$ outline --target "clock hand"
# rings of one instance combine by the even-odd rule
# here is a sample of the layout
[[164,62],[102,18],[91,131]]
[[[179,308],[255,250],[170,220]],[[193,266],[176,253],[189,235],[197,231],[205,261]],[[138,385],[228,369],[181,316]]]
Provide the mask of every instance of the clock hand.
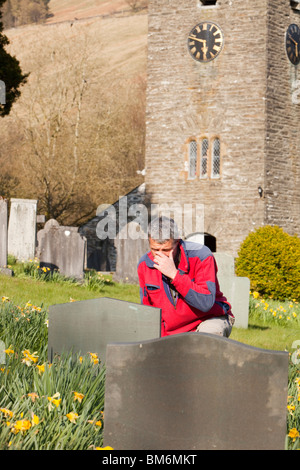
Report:
[[289,38],[298,46],[298,45],[297,41],[294,40],[290,34],[288,34]]
[[196,38],[196,37],[189,36],[189,39],[195,40],[196,41],[205,43],[206,46],[206,40]]

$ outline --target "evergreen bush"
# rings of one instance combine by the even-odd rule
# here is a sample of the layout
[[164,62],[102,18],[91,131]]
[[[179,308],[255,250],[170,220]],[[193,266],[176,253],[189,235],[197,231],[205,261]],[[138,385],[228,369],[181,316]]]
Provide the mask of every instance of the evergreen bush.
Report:
[[261,295],[278,300],[292,299],[298,301],[300,300],[300,238],[296,235],[292,236],[283,231],[283,229],[277,226],[266,225],[257,229],[249,234],[241,245],[238,254],[236,261],[236,276],[249,277],[251,288]]

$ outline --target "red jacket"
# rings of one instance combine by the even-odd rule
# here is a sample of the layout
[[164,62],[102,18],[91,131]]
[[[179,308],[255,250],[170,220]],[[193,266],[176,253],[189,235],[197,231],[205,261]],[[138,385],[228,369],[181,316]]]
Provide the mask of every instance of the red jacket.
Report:
[[[220,290],[217,275],[217,266],[211,251],[206,246],[186,241],[180,241],[180,247],[181,255],[177,274],[172,281],[155,268],[151,251],[144,255],[138,263],[138,272],[140,287],[141,304],[156,307],[162,310],[161,336],[195,331],[198,325],[208,318],[221,316],[227,313],[231,315],[231,306]],[[174,287],[178,298],[173,299],[170,287]]]

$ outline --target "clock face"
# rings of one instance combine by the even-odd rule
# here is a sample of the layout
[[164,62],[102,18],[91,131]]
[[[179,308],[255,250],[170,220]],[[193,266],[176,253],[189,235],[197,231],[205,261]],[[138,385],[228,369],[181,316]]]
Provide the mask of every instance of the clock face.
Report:
[[286,36],[285,40],[286,50],[287,55],[292,64],[297,65],[300,61],[300,28],[295,24],[290,24],[286,32]]
[[219,26],[211,22],[202,22],[195,26],[191,31],[188,36],[188,48],[191,55],[196,61],[203,62],[207,62],[212,60],[216,58],[220,53],[222,49],[224,41],[222,32]]

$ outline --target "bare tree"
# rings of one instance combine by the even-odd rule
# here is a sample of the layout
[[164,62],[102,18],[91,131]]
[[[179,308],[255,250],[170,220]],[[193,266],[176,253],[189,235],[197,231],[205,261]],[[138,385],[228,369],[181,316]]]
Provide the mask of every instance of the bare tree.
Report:
[[[0,151],[0,161],[9,158],[11,173],[19,182],[15,186],[13,195],[19,197],[37,198],[39,202],[39,211],[45,214],[47,219],[54,218],[61,223],[72,225],[81,223],[94,214],[100,202],[114,203],[120,195],[129,191],[142,182],[142,177],[136,171],[144,168],[144,138],[145,76],[134,76],[120,83],[113,72],[110,76],[99,66],[95,69],[93,59],[93,46],[89,34],[74,34],[70,42],[70,33],[66,34],[64,29],[62,35],[56,38],[55,42],[44,42],[36,40],[41,49],[30,59],[35,63],[29,64],[29,69],[34,69],[26,86],[18,109],[9,121],[7,127],[10,131],[5,137],[6,144]],[[19,144],[14,138],[19,135]]]

